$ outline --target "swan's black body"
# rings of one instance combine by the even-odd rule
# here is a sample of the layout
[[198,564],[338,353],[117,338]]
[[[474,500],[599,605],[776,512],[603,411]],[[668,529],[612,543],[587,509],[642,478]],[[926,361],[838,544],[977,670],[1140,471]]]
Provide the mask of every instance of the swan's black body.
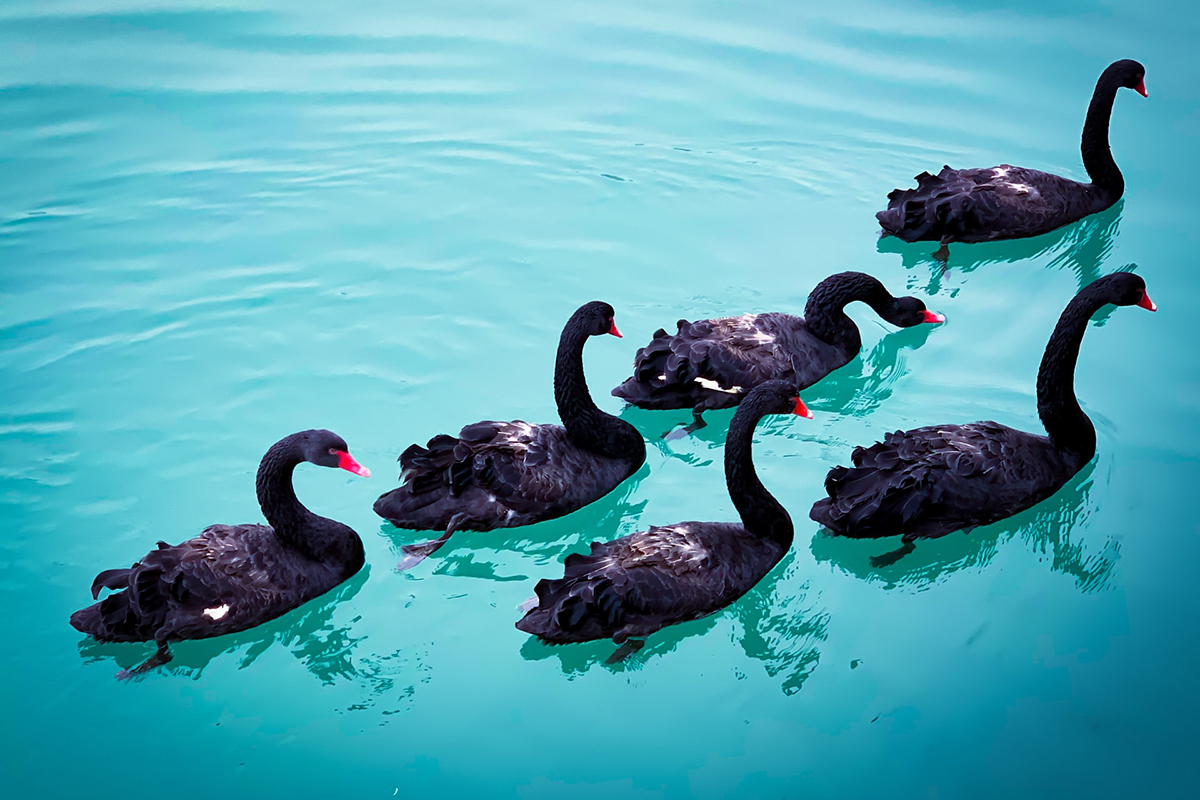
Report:
[[696,321],[678,320],[678,333],[671,335],[659,328],[651,342],[636,353],[633,375],[611,393],[639,407],[650,409],[693,408],[696,428],[703,425],[700,415],[707,410],[737,406],[751,389],[769,380],[786,380],[799,389],[807,388],[850,361],[861,350],[861,336],[855,323],[843,312],[846,305],[859,300],[868,304],[885,320],[902,328],[942,319],[926,310],[923,301],[914,297],[893,297],[877,279],[859,272],[844,272],[826,278],[809,294],[804,318],[784,313],[767,313]]
[[608,543],[592,542],[590,554],[567,556],[563,579],[539,581],[535,588],[537,602],[515,626],[552,644],[611,638],[618,643],[646,636],[667,625],[707,616],[727,606],[751,589],[782,557],[793,540],[793,525],[786,511],[763,487],[755,473],[751,455],[752,436],[758,420],[770,413],[808,413],[796,396],[795,387],[780,380],[761,385],[749,394],[731,421],[725,452],[725,473],[730,495],[743,523],[685,522],[643,531]]
[[1051,496],[1094,456],[1096,441],[1093,425],[1078,405],[1074,391],[1074,370],[1082,338],[1091,316],[1106,304],[1140,305],[1154,311],[1140,276],[1120,272],[1096,280],[1082,290],[1064,310],[1046,348],[1038,374],[1038,411],[1048,436],[1026,433],[991,421],[960,425],[939,425],[887,434],[882,443],[852,451],[853,468],[834,467],[824,481],[828,497],[815,503],[809,516],[836,534],[859,539],[903,535],[904,546],[891,557],[877,562],[887,564],[909,551],[915,538],[931,538],[1001,520],[1028,508]]
[[312,513],[299,502],[292,487],[292,471],[302,460],[370,475],[349,457],[345,441],[330,431],[312,430],[290,435],[271,447],[261,461],[256,482],[258,501],[269,524],[213,525],[194,538],[174,546],[163,542],[131,567],[100,572],[91,586],[95,598],[103,587],[118,591],[71,616],[71,626],[102,641],[127,642],[156,641],[160,652],[134,672],[169,662],[168,642],[218,636],[251,628],[279,616],[328,591],[357,573],[364,563],[363,543],[350,527]]
[[613,309],[606,303],[592,302],[575,311],[560,338],[555,371],[555,397],[563,426],[487,421],[465,426],[457,437],[438,435],[425,446],[411,445],[400,457],[403,485],[376,500],[374,511],[400,528],[446,530],[445,536],[433,542],[405,546],[407,568],[438,548],[457,529],[485,531],[529,524],[566,515],[603,497],[640,468],[645,460],[645,442],[634,427],[598,409],[587,390],[581,353],[588,337],[616,332]]
[[946,165],[936,177],[926,172],[917,176],[918,188],[890,192],[888,208],[876,215],[885,235],[893,235],[905,241],[974,242],[1030,237],[1043,234],[1112,206],[1124,193],[1124,180],[1110,153],[1108,134],[1110,117],[1117,90],[1121,87],[1136,89],[1144,95],[1144,67],[1136,61],[1124,60],[1111,64],[1099,77],[1088,111],[1082,137],[1082,155],[1091,183],[1081,183],[1049,173],[1008,165],[982,169],[955,170]]

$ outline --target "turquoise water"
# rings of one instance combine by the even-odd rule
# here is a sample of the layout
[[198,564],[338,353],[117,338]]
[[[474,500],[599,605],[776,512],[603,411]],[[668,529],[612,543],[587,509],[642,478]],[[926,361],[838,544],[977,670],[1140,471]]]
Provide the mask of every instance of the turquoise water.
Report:
[[[1195,791],[1198,520],[1189,495],[1200,479],[1196,173],[1200,166],[1200,16],[1190,3],[882,3],[529,3],[350,4],[9,0],[0,7],[0,470],[5,755],[0,772],[8,796],[660,798],[858,797],[955,798],[1181,796]],[[463,535],[409,574],[394,573],[400,545],[425,537],[380,523],[370,503],[396,482],[395,456],[408,444],[484,417],[553,421],[552,360],[561,324],[585,300],[612,302],[626,339],[593,339],[585,353],[589,378],[602,407],[653,330],[680,318],[800,308],[816,281],[845,268],[868,271],[948,316],[947,325],[895,332],[859,307],[863,356],[804,394],[816,419],[769,419],[758,432],[760,474],[797,520],[796,547],[754,591],[719,615],[662,632],[626,664],[605,666],[611,643],[549,649],[513,629],[517,604],[588,542],[683,519],[734,519],[719,467],[728,411],[695,437],[665,445],[656,438],[687,413],[623,411],[652,440],[647,466],[616,493],[576,515],[524,529]],[[1076,387],[1099,432],[1097,459],[1052,500],[1007,522],[921,545],[893,568],[872,571],[867,558],[895,544],[830,540],[806,519],[827,469],[890,429],[987,418],[1036,430],[1034,376],[1055,317],[1081,284],[1120,267],[1141,273],[1161,310],[1102,313],[1085,338]],[[88,643],[66,624],[99,569],[128,565],[160,539],[182,541],[211,523],[259,521],[252,478],[263,451],[281,435],[319,425],[339,432],[374,478],[301,467],[297,492],[312,509],[350,524],[364,537],[369,567],[337,591],[265,626],[231,637],[176,645],[174,663],[133,683],[113,680],[152,648]],[[873,212],[920,170],[1012,162],[1082,178],[1078,138],[1093,83],[1107,62],[1128,56],[1146,64],[1150,98],[1119,94],[1111,137],[1129,192],[1113,210],[1038,240],[954,248],[945,274],[928,258],[933,247],[878,243]]]

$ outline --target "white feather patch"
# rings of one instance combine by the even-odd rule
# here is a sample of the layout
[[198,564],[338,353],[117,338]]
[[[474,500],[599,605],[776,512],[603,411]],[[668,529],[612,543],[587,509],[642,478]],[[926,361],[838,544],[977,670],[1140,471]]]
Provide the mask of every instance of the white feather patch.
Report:
[[213,608],[205,609],[202,614],[215,621],[219,620],[226,616],[230,609],[229,604],[224,604]]
[[518,605],[517,609],[522,612],[527,612],[539,606],[539,598],[535,595],[530,597]]
[[701,377],[698,377],[693,380],[704,388],[715,391],[732,394],[740,394],[743,388],[736,386],[729,388],[725,388],[715,381]]

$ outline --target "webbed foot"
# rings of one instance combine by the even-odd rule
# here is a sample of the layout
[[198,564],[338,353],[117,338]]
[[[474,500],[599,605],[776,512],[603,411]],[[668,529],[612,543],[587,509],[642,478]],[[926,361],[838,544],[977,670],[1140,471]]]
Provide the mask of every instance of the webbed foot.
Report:
[[681,439],[707,426],[707,424],[701,415],[703,412],[693,411],[693,422],[685,426],[673,429],[661,435],[665,441],[672,441]]
[[877,556],[871,557],[870,562],[871,566],[877,568],[889,566],[895,563],[901,558],[916,549],[913,541],[904,541],[902,545],[894,550]]
[[449,538],[451,534],[447,533],[437,539],[419,543],[403,545],[401,549],[404,554],[403,558],[396,567],[397,571],[405,571],[415,566],[441,547]]
[[418,564],[442,546],[458,528],[466,518],[465,514],[459,513],[452,516],[446,527],[445,533],[437,539],[424,542],[405,545],[401,547],[404,557],[397,565],[397,571],[405,571]]
[[619,663],[629,656],[637,652],[644,647],[646,641],[639,639],[628,639],[604,662],[608,665]]
[[164,665],[172,660],[173,656],[170,652],[165,642],[159,642],[156,653],[140,665],[130,670],[122,670],[116,674],[116,678],[121,681],[126,681],[137,675],[139,675],[157,667]]

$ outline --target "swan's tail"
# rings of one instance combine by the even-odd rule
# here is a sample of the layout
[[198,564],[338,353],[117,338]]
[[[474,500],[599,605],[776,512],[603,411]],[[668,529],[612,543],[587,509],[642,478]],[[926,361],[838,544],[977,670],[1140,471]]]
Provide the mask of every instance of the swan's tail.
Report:
[[586,641],[607,638],[620,631],[624,624],[624,592],[617,582],[623,580],[622,573],[610,574],[605,568],[611,565],[611,558],[605,553],[606,543],[593,542],[591,555],[573,554],[566,558],[563,579],[540,579],[535,588],[536,602],[516,624],[518,629],[554,644]]
[[828,496],[814,504],[809,517],[837,534],[853,538],[878,538],[910,533],[920,524],[926,531],[937,529],[942,533],[962,527],[951,521],[931,528],[926,518],[929,507],[939,502],[942,493],[934,477],[939,468],[911,457],[911,450],[922,443],[905,438],[904,431],[885,436],[885,441],[868,447],[857,447],[852,454],[853,467],[836,466],[828,472],[824,485]]
[[[651,342],[639,350],[635,356],[633,376],[612,390],[613,395],[641,408],[658,410],[692,407],[695,402],[690,363],[687,357],[672,350],[672,336],[661,328],[654,333]],[[680,330],[691,323],[686,320],[679,320],[678,325]]]
[[130,579],[136,573],[136,568],[109,570],[100,573],[93,582],[92,589],[93,597],[97,597],[101,588],[107,588],[120,590],[102,600],[76,612],[70,617],[70,623],[76,630],[104,641],[144,641],[153,637],[153,625],[147,626],[130,585]]
[[401,466],[401,477],[414,495],[425,494],[434,489],[445,486],[453,488],[456,482],[462,482],[463,474],[469,475],[469,464],[456,454],[460,441],[457,437],[441,434],[431,438],[425,447],[415,444],[406,449],[399,458]]
[[927,241],[944,241],[956,238],[965,232],[967,225],[967,199],[974,183],[963,178],[958,172],[945,165],[936,177],[925,171],[916,177],[918,185],[916,189],[893,190],[888,196],[888,208],[875,214],[885,235],[892,235],[906,242]]
[[485,422],[465,427],[459,437],[443,434],[433,437],[424,447],[414,443],[400,455],[402,486],[380,496],[373,505],[375,513],[402,528],[422,530],[444,530],[450,519],[460,509],[462,494],[474,484],[474,457],[469,444],[478,427],[488,429],[477,434],[486,438],[494,436],[496,423]]
[[897,530],[889,526],[889,530],[879,530],[878,522],[893,519],[899,509],[894,508],[895,500],[903,498],[904,493],[895,486],[888,473],[874,468],[847,467],[837,466],[829,471],[824,484],[828,496],[816,502],[810,512],[810,518],[837,534],[854,538],[873,538],[896,534]]

